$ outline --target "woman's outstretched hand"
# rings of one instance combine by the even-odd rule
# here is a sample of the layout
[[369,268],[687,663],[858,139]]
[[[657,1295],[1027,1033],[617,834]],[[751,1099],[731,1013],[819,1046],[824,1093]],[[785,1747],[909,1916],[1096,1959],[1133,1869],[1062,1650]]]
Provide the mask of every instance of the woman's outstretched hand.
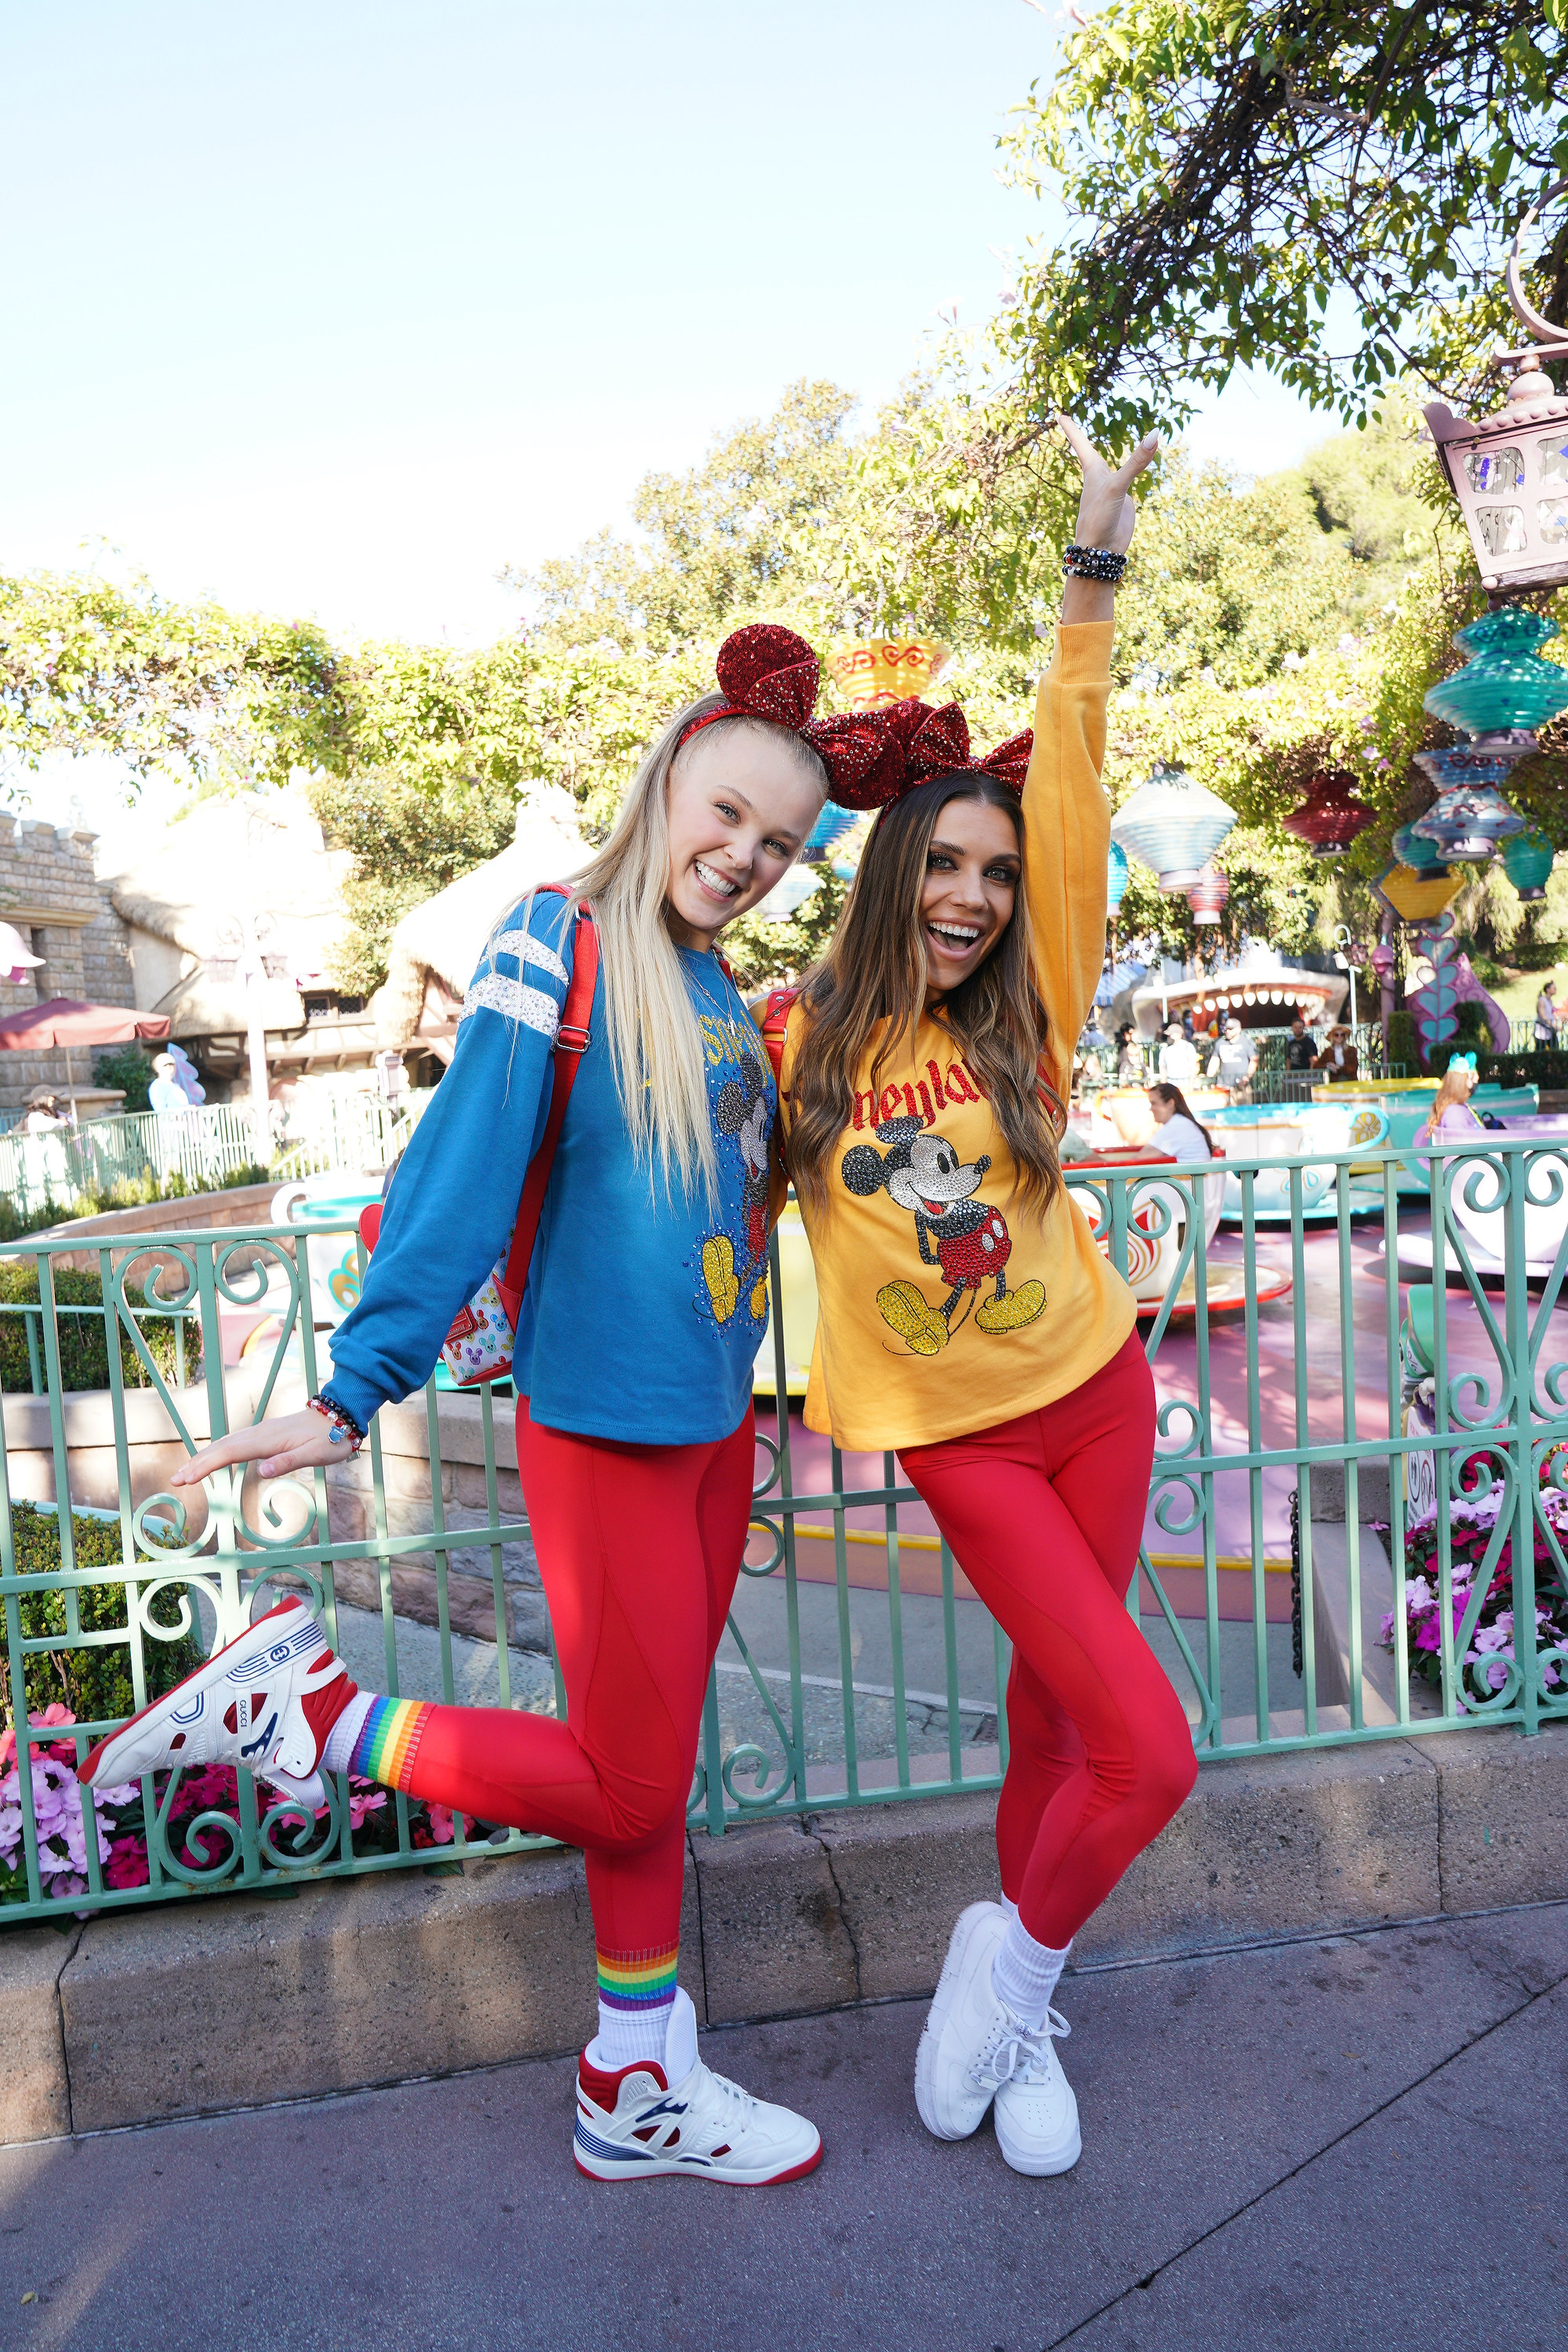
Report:
[[217,1469],[256,1461],[262,1477],[272,1477],[305,1468],[325,1466],[348,1458],[348,1447],[341,1441],[333,1442],[332,1424],[314,1410],[308,1409],[266,1420],[207,1444],[174,1474],[169,1484],[174,1487],[196,1486]]
[[[1077,544],[1124,554],[1131,541],[1136,520],[1136,505],[1131,495],[1131,485],[1160,453],[1157,435],[1146,435],[1120,467],[1112,467],[1074,420],[1059,413],[1055,421],[1079,466],[1082,482],[1076,533]],[[1069,576],[1065,583],[1062,613],[1063,623],[1105,620],[1113,616],[1115,591],[1107,583]]]

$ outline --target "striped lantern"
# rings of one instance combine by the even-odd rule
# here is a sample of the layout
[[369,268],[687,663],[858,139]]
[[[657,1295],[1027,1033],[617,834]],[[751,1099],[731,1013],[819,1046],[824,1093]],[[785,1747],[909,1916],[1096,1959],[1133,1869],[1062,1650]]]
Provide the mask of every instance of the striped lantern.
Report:
[[1552,868],[1554,852],[1551,841],[1539,831],[1530,830],[1514,835],[1504,844],[1500,856],[1500,864],[1521,900],[1539,901],[1545,898],[1547,881]]
[[1185,893],[1195,924],[1202,926],[1217,925],[1229,895],[1229,883],[1224,873],[1211,863],[1205,866]]
[[1109,846],[1107,886],[1107,905],[1108,919],[1115,919],[1127,889],[1130,874],[1129,859],[1125,852],[1116,841],[1112,840]]
[[1112,820],[1111,835],[1131,858],[1155,873],[1161,891],[1184,890],[1196,882],[1236,821],[1236,812],[1182,770],[1157,762],[1152,776],[1130,796]]

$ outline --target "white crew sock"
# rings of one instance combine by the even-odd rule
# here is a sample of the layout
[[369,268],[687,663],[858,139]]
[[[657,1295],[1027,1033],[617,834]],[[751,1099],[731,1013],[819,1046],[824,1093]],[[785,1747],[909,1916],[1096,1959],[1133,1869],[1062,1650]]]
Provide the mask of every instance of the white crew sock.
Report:
[[1058,1950],[1041,1944],[1030,1936],[1015,1911],[993,1964],[992,1979],[994,1993],[1015,2017],[1034,2030],[1043,2025],[1071,1945]]
[[375,1694],[361,1691],[347,1702],[330,1729],[321,1758],[320,1769],[334,1774],[349,1771],[356,1742],[375,1701]]
[[1000,1907],[1004,1910],[1010,1925],[1017,1922],[1019,1916],[1017,1904],[1004,1894],[1001,1898]]

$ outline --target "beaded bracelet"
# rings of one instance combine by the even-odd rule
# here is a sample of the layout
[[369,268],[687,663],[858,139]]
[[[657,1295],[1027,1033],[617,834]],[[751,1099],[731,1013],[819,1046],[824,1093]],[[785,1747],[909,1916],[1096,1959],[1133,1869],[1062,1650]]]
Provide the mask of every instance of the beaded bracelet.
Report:
[[1126,569],[1127,556],[1106,550],[1087,547],[1073,543],[1065,548],[1062,562],[1063,572],[1069,576],[1085,578],[1117,585],[1121,581]]
[[320,1413],[331,1425],[331,1440],[334,1444],[345,1444],[351,1457],[357,1454],[363,1442],[365,1433],[345,1409],[336,1402],[318,1393],[310,1396],[306,1400],[307,1406]]

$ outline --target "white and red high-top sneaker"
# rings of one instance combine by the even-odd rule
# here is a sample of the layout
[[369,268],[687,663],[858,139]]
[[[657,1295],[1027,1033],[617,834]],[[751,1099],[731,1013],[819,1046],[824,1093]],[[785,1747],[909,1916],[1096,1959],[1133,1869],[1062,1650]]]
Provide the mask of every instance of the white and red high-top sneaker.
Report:
[[698,2055],[694,2009],[684,1990],[679,1990],[666,2035],[665,2063],[641,2059],[611,2073],[592,2063],[586,2052],[579,2063],[574,2153],[578,2169],[597,2181],[645,2179],[679,2173],[740,2185],[774,2185],[798,2179],[816,2168],[823,2148],[816,2126],[785,2107],[753,2098],[727,2078],[710,2070]]
[[94,1746],[79,1769],[80,1781],[120,1784],[157,1769],[222,1763],[246,1768],[312,1808],[325,1800],[319,1765],[331,1727],[356,1689],[313,1612],[299,1597],[290,1597],[256,1621],[201,1666]]

